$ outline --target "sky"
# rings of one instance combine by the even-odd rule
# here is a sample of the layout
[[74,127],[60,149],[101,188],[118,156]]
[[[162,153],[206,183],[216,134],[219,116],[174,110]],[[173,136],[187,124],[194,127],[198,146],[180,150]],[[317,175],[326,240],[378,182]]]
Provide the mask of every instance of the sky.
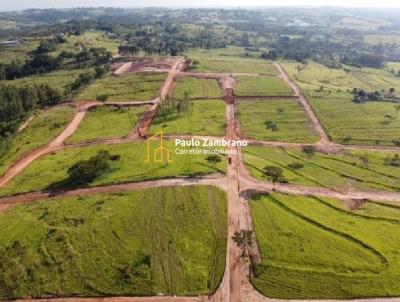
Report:
[[8,0],[0,0],[0,10],[20,10],[30,8],[56,8],[87,7],[109,6],[118,7],[147,7],[151,6],[166,7],[227,7],[276,6],[333,6],[356,7],[393,7],[400,8],[400,0],[200,0],[113,0],[16,0],[12,1]]

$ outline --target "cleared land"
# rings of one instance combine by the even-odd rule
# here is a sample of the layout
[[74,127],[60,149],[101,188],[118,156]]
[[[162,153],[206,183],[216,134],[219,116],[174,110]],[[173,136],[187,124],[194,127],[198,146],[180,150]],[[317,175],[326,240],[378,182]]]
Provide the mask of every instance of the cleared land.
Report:
[[300,197],[281,194],[255,196],[250,202],[255,230],[262,260],[256,269],[256,276],[252,278],[252,282],[259,291],[268,296],[287,299],[292,298],[352,298],[398,296],[400,292],[398,285],[400,258],[397,248],[400,237],[400,208],[389,208],[397,219],[387,220],[387,207],[383,205],[368,209],[369,213],[344,210],[341,201],[330,199],[320,199],[312,197]]
[[236,96],[250,96],[287,95],[293,95],[292,90],[286,84],[283,80],[277,77],[259,76],[235,76],[236,81],[237,83],[234,90]]
[[269,63],[264,60],[242,59],[222,59],[205,59],[193,60],[190,66],[190,71],[207,72],[232,73],[253,73],[260,74],[277,75],[277,70],[273,65]]
[[67,141],[72,142],[84,141],[105,138],[122,137],[128,135],[130,131],[132,131],[139,120],[146,110],[146,106],[130,107],[110,107],[100,107],[89,110],[77,130]]
[[307,94],[317,115],[333,140],[341,143],[354,144],[369,144],[394,145],[400,138],[399,132],[400,120],[393,104],[386,102],[370,102],[363,104],[353,103],[351,91],[355,88],[361,88],[367,91],[387,91],[391,88],[399,89],[400,85],[400,79],[384,69],[361,68],[331,69],[317,63],[311,62],[305,65],[292,62],[284,62],[283,65],[288,72]]
[[[88,185],[92,186],[126,182],[134,182],[171,177],[209,174],[219,172],[224,172],[225,168],[224,160],[217,164],[209,164],[206,160],[206,155],[176,155],[174,141],[164,140],[164,147],[168,148],[171,152],[171,158],[174,162],[166,163],[143,162],[147,159],[146,142],[142,141],[122,144],[110,145],[95,145],[87,147],[65,149],[55,153],[47,155],[35,161],[20,174],[13,179],[10,183],[0,190],[0,195],[5,195],[40,190],[65,188],[69,184],[67,171],[72,165],[81,160],[86,160],[93,156],[100,150],[107,150],[113,155],[120,155],[120,159],[111,163],[111,168],[108,172],[97,178]],[[185,149],[183,146],[179,149]]]
[[151,134],[162,130],[164,134],[186,134],[209,135],[224,135],[226,126],[225,118],[226,104],[221,100],[215,99],[217,100],[205,100],[189,101],[187,110],[181,113],[175,112],[164,117],[159,115],[154,120],[150,129]]
[[185,77],[180,79],[176,82],[176,86],[173,92],[173,96],[176,98],[181,98],[185,96],[185,93],[187,93],[189,98],[207,98],[214,97],[216,98],[222,96],[222,92],[219,86],[217,81],[213,79],[202,79],[191,77]]
[[238,106],[238,115],[240,123],[240,129],[243,134],[248,137],[259,140],[298,142],[316,142],[318,139],[311,126],[306,114],[300,104],[294,100],[275,100],[273,101],[260,99],[256,101],[239,101]]
[[74,111],[74,109],[68,106],[58,106],[47,110],[39,111],[34,115],[33,120],[28,123],[27,127],[17,134],[13,140],[10,148],[4,156],[0,160],[0,174],[3,174],[10,165],[24,154],[48,143],[63,131],[65,127],[72,118]]
[[316,152],[311,155],[305,153],[298,149],[251,146],[244,149],[244,156],[245,162],[251,173],[255,178],[262,179],[262,169],[266,166],[280,166],[284,171],[284,177],[287,182],[295,184],[316,186],[334,189],[345,190],[353,187],[366,190],[377,189],[375,190],[398,191],[400,188],[400,167],[391,165],[386,161],[391,158],[395,158],[396,153],[365,152],[363,151],[348,151],[341,154],[325,154]]
[[162,85],[167,75],[161,74],[145,74],[147,75],[139,74],[130,75],[117,77],[113,76],[107,76],[97,80],[86,88],[83,92],[78,95],[77,99],[82,100],[96,100],[96,97],[100,95],[108,95],[108,100],[121,101],[134,100],[143,101],[150,100],[157,96]]
[[52,87],[56,89],[63,90],[63,88],[73,83],[78,78],[80,74],[93,71],[93,68],[88,68],[84,69],[63,69],[43,74],[34,75],[13,80],[8,82],[8,83],[19,86],[38,84],[37,85],[43,84],[47,84]]
[[[0,215],[0,283],[0,298],[7,300],[22,297],[76,296],[145,295],[187,295],[206,294],[215,291],[224,272],[227,229],[227,209],[225,193],[217,188],[204,186],[156,188],[121,193],[34,203],[28,206],[16,206]],[[13,277],[8,276],[18,276],[18,284]]]
[[393,43],[400,44],[400,35],[396,35],[395,34],[391,35],[364,35],[364,42],[374,45],[385,44],[391,44]]

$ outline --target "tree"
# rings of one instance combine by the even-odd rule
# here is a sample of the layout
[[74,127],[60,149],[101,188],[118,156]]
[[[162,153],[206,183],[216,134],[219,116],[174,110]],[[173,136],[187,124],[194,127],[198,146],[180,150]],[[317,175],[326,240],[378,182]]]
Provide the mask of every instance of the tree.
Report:
[[235,231],[234,235],[232,237],[233,240],[241,250],[242,251],[241,256],[241,257],[245,257],[249,255],[249,248],[251,247],[253,234],[251,230],[241,230],[239,231]]
[[275,183],[278,182],[285,182],[285,179],[283,175],[283,171],[280,167],[274,166],[265,166],[263,169],[262,175],[268,180],[272,182],[273,184],[273,190],[275,187]]
[[98,95],[96,96],[96,100],[97,100],[101,102],[106,102],[108,99],[109,95],[105,94],[100,94],[102,95]]

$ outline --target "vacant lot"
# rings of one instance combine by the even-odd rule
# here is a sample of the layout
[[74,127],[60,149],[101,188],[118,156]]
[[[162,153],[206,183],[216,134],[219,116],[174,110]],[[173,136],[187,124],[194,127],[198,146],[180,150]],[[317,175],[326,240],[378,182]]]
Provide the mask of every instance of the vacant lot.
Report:
[[38,111],[34,116],[31,122],[28,123],[27,127],[17,134],[11,144],[11,146],[7,153],[0,159],[0,174],[3,174],[5,171],[13,162],[24,154],[48,143],[63,131],[65,127],[72,118],[74,110],[70,107],[66,106],[58,106],[48,110]]
[[235,76],[237,83],[234,90],[236,96],[250,96],[287,95],[293,95],[292,90],[286,84],[283,80],[277,77],[259,76]]
[[82,100],[96,100],[96,97],[100,95],[108,95],[108,100],[121,101],[135,100],[142,101],[151,100],[157,96],[166,77],[164,74],[144,75],[135,74],[131,75],[117,77],[113,76],[107,76],[97,80],[86,88],[83,92],[78,95],[77,99]]
[[226,126],[225,117],[226,105],[222,100],[216,99],[214,100],[203,100],[189,101],[188,107],[185,111],[180,113],[176,112],[166,116],[157,116],[152,125],[150,130],[152,134],[162,130],[164,134],[186,134],[209,135],[224,135]]
[[87,68],[85,69],[63,69],[43,74],[34,75],[13,80],[8,82],[8,83],[20,86],[26,85],[41,84],[47,84],[56,89],[63,91],[64,87],[65,87],[73,83],[78,78],[80,74],[88,72],[93,72],[93,68]]
[[7,186],[0,190],[0,194],[13,194],[23,192],[42,190],[53,188],[63,188],[69,184],[67,171],[72,165],[81,160],[86,160],[97,153],[100,150],[107,150],[114,155],[120,155],[120,159],[111,163],[111,168],[108,172],[97,178],[88,185],[92,186],[126,182],[142,181],[146,180],[180,176],[208,174],[218,172],[224,172],[225,166],[223,161],[215,165],[209,163],[205,160],[206,155],[176,155],[174,142],[170,141],[164,141],[164,147],[168,148],[171,152],[171,158],[174,162],[166,163],[144,163],[147,157],[145,140],[131,143],[112,145],[96,145],[88,147],[66,149],[43,157],[35,161],[20,174],[13,179]]
[[[227,210],[225,193],[213,187],[201,186],[189,186],[191,187],[157,188],[114,194],[56,200],[49,202],[40,202],[27,206],[17,206],[0,215],[0,281],[3,285],[0,289],[0,298],[6,300],[22,297],[77,296],[133,295],[137,296],[162,294],[171,295],[187,295],[206,294],[215,291],[224,272],[227,229]],[[18,276],[18,284],[6,276]]]
[[185,77],[178,80],[174,89],[173,96],[177,98],[182,98],[187,94],[189,98],[201,98],[218,97],[222,96],[222,92],[219,86],[217,81],[213,79],[202,79],[191,77]]
[[385,44],[391,44],[393,43],[400,44],[400,35],[364,35],[364,42],[374,45]]
[[73,142],[84,141],[103,138],[122,137],[128,135],[133,129],[146,110],[147,106],[129,107],[110,107],[99,107],[88,111],[84,119],[79,126],[78,130],[68,139],[68,142]]
[[395,165],[397,163],[389,164],[388,159],[395,159],[396,153],[387,153],[356,151],[329,155],[316,152],[308,155],[299,149],[264,147],[253,146],[244,148],[244,156],[246,164],[254,177],[262,179],[262,169],[266,166],[280,166],[284,171],[284,176],[287,182],[296,184],[318,186],[341,190],[353,188],[368,190],[375,189],[379,190],[396,191],[400,190],[400,168]]
[[388,92],[390,88],[400,87],[400,80],[386,70],[365,68],[331,69],[316,63],[310,63],[303,65],[287,61],[284,66],[291,75],[307,94],[317,115],[333,140],[341,143],[360,144],[372,144],[392,145],[400,139],[399,131],[400,123],[398,113],[394,108],[393,104],[385,102],[369,102],[365,104],[357,104],[352,102],[353,97],[350,92],[355,88],[361,88],[367,91],[379,91]]
[[300,197],[281,194],[255,196],[250,202],[257,239],[260,248],[262,261],[256,268],[256,276],[252,278],[252,284],[266,296],[287,299],[296,298],[301,299],[334,298],[343,299],[353,298],[398,296],[400,292],[398,281],[400,277],[400,257],[397,251],[397,243],[400,239],[400,208],[389,208],[398,219],[387,220],[387,206],[383,205],[368,209],[368,214],[361,211],[346,211],[340,201],[331,199],[320,199],[312,197]]
[[254,101],[239,101],[238,113],[240,124],[240,129],[243,135],[255,139],[262,140],[277,141],[300,142],[316,142],[318,138],[311,127],[306,114],[300,104],[294,100],[261,100]]
[[349,99],[333,98],[316,98],[311,100],[311,103],[322,123],[327,130],[331,138],[335,141],[346,144],[377,145],[393,145],[400,141],[400,116],[393,104],[385,102],[370,102],[362,104],[356,104]]
[[204,72],[210,72],[233,73],[242,73],[261,74],[276,75],[277,71],[275,67],[271,64],[264,60],[244,59],[227,59],[222,58],[218,59],[204,59],[194,60],[191,65],[189,69],[193,71]]

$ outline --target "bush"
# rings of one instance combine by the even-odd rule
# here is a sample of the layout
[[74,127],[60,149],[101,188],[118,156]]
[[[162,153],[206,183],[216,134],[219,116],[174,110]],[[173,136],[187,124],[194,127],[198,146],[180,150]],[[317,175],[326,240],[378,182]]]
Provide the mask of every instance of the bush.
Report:
[[222,160],[221,156],[220,156],[216,154],[213,154],[206,157],[207,162],[214,164],[221,162]]
[[304,166],[303,164],[298,162],[293,162],[295,163],[291,163],[287,165],[287,167],[294,170],[298,170],[303,168]]
[[79,161],[72,166],[68,170],[69,180],[71,184],[77,185],[90,183],[97,177],[105,173],[110,167],[109,161],[119,159],[119,155],[112,155],[107,151],[101,150],[97,152],[98,153],[87,160],[83,160]]

